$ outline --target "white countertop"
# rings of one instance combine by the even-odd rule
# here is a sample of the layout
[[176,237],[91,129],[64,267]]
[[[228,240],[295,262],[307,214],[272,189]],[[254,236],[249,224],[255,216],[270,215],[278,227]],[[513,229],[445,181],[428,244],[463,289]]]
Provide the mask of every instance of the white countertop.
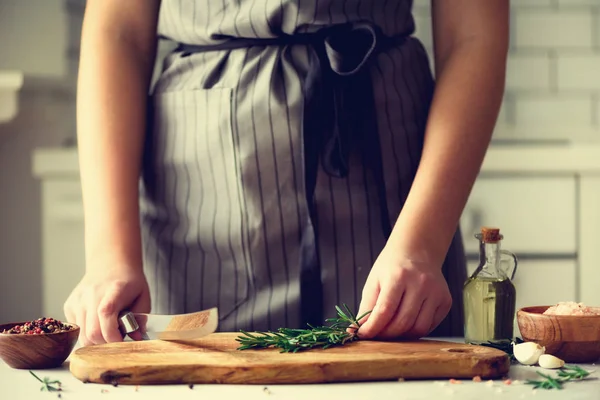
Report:
[[[530,145],[491,145],[487,153],[481,171],[483,173],[574,173],[600,175],[600,143],[591,142],[566,145],[540,144]],[[77,148],[39,148],[34,151],[32,162],[34,175],[40,177],[52,175],[57,176],[78,174],[78,167]]]
[[[563,390],[533,390],[532,386],[524,384],[525,379],[539,379],[535,371],[540,370],[554,376],[555,372],[539,368],[520,365],[513,365],[509,374],[512,384],[507,385],[501,380],[474,382],[470,380],[464,380],[459,384],[451,384],[446,380],[325,384],[297,385],[267,385],[265,390],[265,385],[195,385],[192,390],[186,385],[164,385],[142,386],[121,385],[115,388],[111,385],[91,384],[84,384],[70,374],[67,361],[60,369],[42,370],[33,371],[41,378],[45,377],[60,380],[63,388],[62,400],[99,398],[115,400],[124,399],[163,399],[167,397],[181,399],[233,399],[238,398],[246,400],[265,399],[314,400],[318,399],[379,400],[395,400],[449,398],[465,400],[502,399],[565,399],[567,394],[570,400],[600,400],[600,373],[594,364],[578,364],[588,371],[594,371],[590,377],[597,378],[586,381],[566,383]],[[55,393],[40,392],[41,384],[25,370],[14,370],[1,362],[0,367],[0,386],[4,398],[22,399],[31,398],[57,398]],[[442,340],[459,341],[459,339],[442,338]]]

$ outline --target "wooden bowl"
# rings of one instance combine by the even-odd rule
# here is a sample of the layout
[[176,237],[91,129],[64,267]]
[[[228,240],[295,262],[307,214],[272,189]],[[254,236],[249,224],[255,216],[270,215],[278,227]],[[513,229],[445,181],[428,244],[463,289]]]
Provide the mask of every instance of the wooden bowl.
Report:
[[543,312],[551,306],[535,306],[522,308],[517,311],[517,322],[523,340],[535,342],[546,348],[546,353],[560,358],[569,363],[592,363],[600,359],[600,315],[544,315]]
[[[12,368],[21,369],[42,369],[55,368],[61,366],[71,353],[79,337],[80,328],[73,324],[64,324],[74,326],[75,329],[64,332],[34,335],[0,333],[0,358]],[[0,325],[0,332],[18,325],[26,323],[24,322]]]

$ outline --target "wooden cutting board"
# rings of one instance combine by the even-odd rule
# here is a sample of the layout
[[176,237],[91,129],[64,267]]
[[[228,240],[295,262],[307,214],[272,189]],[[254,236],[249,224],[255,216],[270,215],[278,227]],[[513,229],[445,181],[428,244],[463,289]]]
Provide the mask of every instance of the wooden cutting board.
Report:
[[507,355],[502,351],[487,347],[441,341],[425,340],[406,342],[358,341],[324,350],[316,349],[295,353],[282,353],[277,349],[238,350],[237,333],[215,333],[204,338],[185,342],[147,341],[113,343],[79,348],[70,356],[70,372],[82,382],[130,384],[222,383],[233,384],[284,384],[374,381],[405,379],[429,379],[470,378],[478,376],[484,379],[500,378],[508,372],[510,363]]

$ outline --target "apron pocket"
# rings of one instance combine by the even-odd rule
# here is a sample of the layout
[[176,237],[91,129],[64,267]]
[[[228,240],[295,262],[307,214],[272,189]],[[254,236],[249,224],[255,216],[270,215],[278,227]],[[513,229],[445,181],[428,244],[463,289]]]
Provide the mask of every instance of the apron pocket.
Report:
[[145,263],[150,285],[154,287],[152,303],[171,313],[188,312],[217,306],[222,320],[248,299],[250,266],[245,241],[244,212],[238,176],[237,153],[233,140],[232,120],[232,88],[214,88],[206,90],[201,89],[165,92],[153,95],[153,117],[145,155],[142,198],[144,202],[145,250]]

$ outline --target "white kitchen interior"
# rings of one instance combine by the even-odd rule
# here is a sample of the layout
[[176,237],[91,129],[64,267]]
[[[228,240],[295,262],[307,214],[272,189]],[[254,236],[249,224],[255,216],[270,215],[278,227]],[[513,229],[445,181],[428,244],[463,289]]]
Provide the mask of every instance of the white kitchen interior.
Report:
[[[462,218],[462,227],[472,269],[477,262],[477,242],[473,235],[483,225],[499,226],[504,236],[503,247],[515,253],[520,258],[515,282],[517,289],[517,306],[557,303],[561,301],[580,301],[592,305],[600,305],[600,121],[600,1],[592,0],[512,0],[511,42],[505,98],[491,147]],[[62,304],[84,272],[83,219],[78,170],[74,109],[78,43],[84,0],[0,0],[0,107],[4,107],[3,99],[14,95],[16,108],[0,124],[0,321],[22,321],[43,316],[64,318]],[[431,52],[428,0],[415,0],[417,33]],[[163,43],[160,55],[170,47]]]

